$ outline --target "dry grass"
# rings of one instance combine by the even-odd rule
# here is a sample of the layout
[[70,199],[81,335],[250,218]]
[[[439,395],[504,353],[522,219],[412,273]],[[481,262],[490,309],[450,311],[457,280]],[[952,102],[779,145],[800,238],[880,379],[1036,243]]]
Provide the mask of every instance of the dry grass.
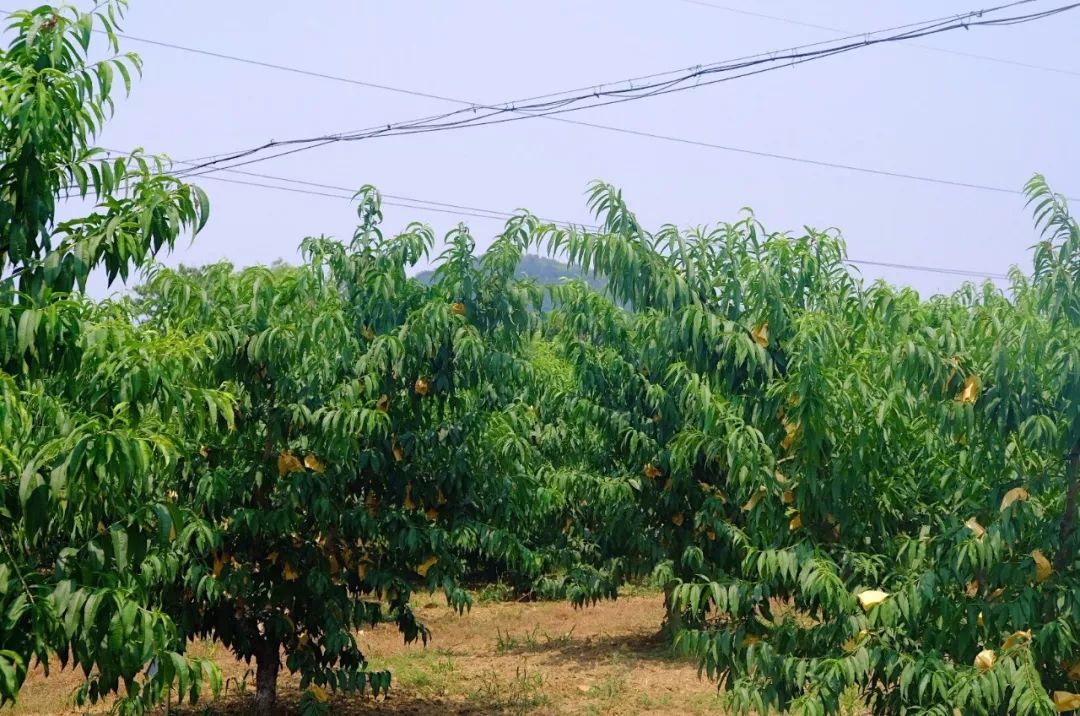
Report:
[[[335,696],[332,712],[336,714],[431,714],[435,715],[532,714],[676,714],[683,715],[717,713],[716,686],[698,678],[695,663],[672,657],[665,641],[657,634],[664,613],[660,596],[638,594],[578,611],[564,603],[489,603],[477,605],[470,613],[459,617],[446,607],[430,602],[417,610],[435,636],[428,646],[404,644],[393,625],[381,625],[359,636],[374,669],[391,669],[394,679],[389,697],[377,701],[369,697]],[[194,648],[217,659],[230,686],[219,700],[179,710],[186,715],[244,713],[254,687],[247,665],[232,659],[223,649],[205,644]],[[65,672],[46,677],[39,673],[33,674],[13,715],[81,713],[70,706],[70,695],[79,683],[79,674]],[[298,700],[297,679],[285,672],[281,689],[283,713],[293,712]]]

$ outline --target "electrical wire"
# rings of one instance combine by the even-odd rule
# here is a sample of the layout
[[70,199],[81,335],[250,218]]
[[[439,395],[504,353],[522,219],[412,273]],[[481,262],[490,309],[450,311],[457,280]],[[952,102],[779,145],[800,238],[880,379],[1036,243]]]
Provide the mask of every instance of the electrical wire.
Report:
[[[209,180],[231,184],[348,201],[354,199],[354,191],[347,187],[241,170],[224,169],[220,171],[313,188],[300,188],[212,175],[204,176]],[[401,195],[380,193],[384,205],[456,216],[466,216],[493,221],[503,222],[515,216],[513,213],[460,204],[423,199]],[[897,263],[848,257],[845,261],[849,264],[914,271],[983,279],[1008,280],[1007,274],[937,266]],[[598,232],[600,227],[583,223],[537,217],[543,222],[568,228]],[[116,150],[105,149],[108,154],[124,154]]]
[[[848,170],[864,171],[887,176],[936,182],[965,187],[1010,193],[1021,193],[996,187],[943,180],[840,164],[805,159],[714,144],[550,116],[587,107],[568,107],[582,98],[567,98],[537,106],[535,113],[515,106],[491,107],[433,94],[408,90],[267,63],[129,36],[124,36],[128,39],[232,60],[374,88],[467,105],[475,114],[476,108],[486,108],[500,114],[504,112],[528,113],[517,118],[548,117],[554,120],[647,137],[707,147]],[[810,53],[794,52],[778,58],[776,53],[768,53],[768,62],[787,61],[792,65],[883,42],[903,41],[909,37],[920,37],[962,27],[979,26],[1007,26],[1045,18],[1073,9],[1080,4],[1076,3],[1041,12],[1007,18],[982,20],[984,14],[1034,1],[1019,0],[1010,4],[950,17],[956,25],[941,24],[940,20],[909,24],[900,28],[922,26],[920,30],[896,36],[871,40],[870,35],[885,32],[881,30],[862,35],[863,42]],[[695,83],[694,87],[679,86],[690,79],[712,73],[760,65],[765,53],[738,60],[725,67],[698,68],[687,75],[664,82],[654,83],[644,92],[632,85],[638,78],[625,81],[630,85],[627,89],[591,93],[595,99],[602,95],[618,97],[614,101],[588,105],[590,107],[660,95],[729,80],[770,70],[758,70],[730,77]],[[455,204],[388,195],[383,203],[392,206],[493,220],[501,220],[514,216],[509,213]],[[338,199],[350,199],[353,193],[347,188],[237,170],[234,165],[215,167],[211,171],[227,171],[286,182],[330,189],[347,193],[342,195],[208,175],[211,180]],[[966,276],[1003,279],[1008,277],[999,273],[984,273],[959,269],[854,259],[849,259],[849,263]],[[346,135],[329,135],[321,139],[311,140],[314,144],[275,154],[265,158],[273,158],[338,141],[355,141],[364,137],[353,138]],[[412,124],[415,130],[401,133],[417,133],[429,131],[443,131],[441,127],[424,126],[414,119],[411,123],[400,123],[404,128]],[[596,228],[568,222],[546,220],[550,223],[587,228]],[[435,116],[434,120],[449,118],[468,109]],[[554,93],[530,98],[534,100],[557,97],[565,93]],[[673,74],[669,72],[643,76],[649,79]],[[480,126],[496,122],[473,122],[464,126]],[[795,50],[827,44],[823,42],[801,46]],[[273,142],[272,146],[306,140],[290,140],[286,142]],[[189,172],[208,165],[195,165]],[[964,21],[958,19],[976,17],[980,19]],[[200,172],[194,176],[205,176],[211,172]],[[228,154],[210,155],[222,158]],[[371,130],[379,133],[383,132],[380,128]],[[457,128],[451,124],[446,129]]]
[[[554,116],[556,112],[545,114],[532,114],[528,116],[601,130],[736,153],[881,176],[1018,195],[1023,192],[1006,188],[826,161],[685,138]],[[458,104],[470,108],[494,108],[466,100],[305,70],[128,35],[121,35],[130,40],[310,76],[345,82],[356,85]],[[228,152],[192,158],[186,162],[203,162],[203,167],[233,161],[229,166],[238,167],[317,148],[340,141],[335,137],[329,137],[325,140],[245,161],[237,161],[236,152]],[[877,33],[913,28],[1027,3],[1033,0],[1023,1],[981,11],[892,27],[877,31]],[[770,19],[785,20],[785,18],[738,10],[696,0],[684,1]],[[550,98],[587,88],[551,93],[513,101],[504,105],[513,105],[533,100]],[[679,69],[631,78],[622,82],[631,84],[638,81],[675,74]],[[746,56],[725,62],[736,62],[776,55],[774,52]],[[443,119],[453,116],[454,111],[423,118],[412,122]],[[195,176],[204,174],[197,163],[185,170],[185,174]],[[791,51],[820,46],[828,41],[795,46]],[[385,125],[379,125],[357,133],[381,131]],[[818,29],[843,32],[834,28],[812,25]],[[844,39],[862,37],[866,34],[850,34]],[[397,132],[401,134],[422,133],[417,130]],[[484,122],[473,126],[480,126],[496,122]]]
[[[380,192],[385,204],[454,214],[460,213],[481,218],[505,220],[516,215],[512,213],[447,202],[436,201]],[[220,170],[232,174],[324,190],[329,190],[343,193],[333,194],[324,191],[294,190],[298,193],[305,193],[318,196],[351,200],[355,194],[355,190],[342,186],[229,168]],[[264,188],[287,190],[292,188],[257,182],[224,178],[211,175],[204,178],[213,180]],[[577,222],[538,217],[543,222],[564,227],[577,227],[598,231],[599,227]],[[102,148],[108,156],[120,156],[126,153],[116,149]],[[64,187],[70,198],[77,187]],[[187,162],[177,160],[181,165]]]
[[[428,92],[408,89],[274,63],[122,33],[117,33],[117,37],[131,41],[221,59],[307,76],[419,97],[460,104],[472,107],[488,107],[482,103],[467,101]],[[628,84],[693,71],[701,66],[693,66],[640,75],[615,82],[594,83],[572,89],[515,99],[501,104],[521,103],[592,90],[610,84]],[[730,59],[723,62],[735,62],[771,56],[779,52],[789,52],[806,49],[844,40],[864,37],[868,33],[849,33],[844,37],[799,45],[775,51],[752,54]],[[892,32],[956,18],[962,15],[950,15],[934,19],[879,29],[876,33]],[[1019,0],[1010,4],[986,10],[987,12],[1036,1],[1032,0]]]
[[[282,71],[402,94],[454,103],[470,108],[496,109],[491,105],[420,91],[397,87],[273,63],[122,33],[116,33],[117,37],[130,41]],[[862,36],[866,33],[860,33],[828,41],[820,41],[796,46],[782,50],[743,56],[724,61],[735,62],[776,55],[777,52],[791,52]],[[512,105],[560,96],[574,92],[591,91],[611,83],[602,83],[522,98],[503,103]],[[696,71],[700,66],[676,69],[638,76],[619,81],[613,84],[628,84],[670,75]],[[946,16],[935,20],[896,26],[876,31],[885,32],[899,30],[957,17]],[[226,157],[231,153],[225,152],[195,158],[189,161],[198,161]],[[442,113],[423,118],[427,120],[435,120],[448,117],[454,113]],[[1036,0],[1020,0],[1009,5],[1025,4]],[[366,129],[369,131],[379,129],[384,126],[380,124]],[[93,29],[95,33],[106,34],[104,30]],[[12,11],[3,11],[10,16]]]
[[[921,43],[905,42],[907,46],[923,50],[997,63],[1028,69],[1080,77],[1080,71],[1057,67],[1025,62],[981,54],[938,47]],[[790,18],[712,3],[705,0],[678,0],[685,3],[755,18],[764,19],[839,34],[847,34],[852,31],[846,29],[797,20]]]
[[[628,134],[816,165],[906,179],[1014,194],[1021,193],[1010,189],[816,160],[717,144],[553,116],[572,111],[691,89],[775,69],[781,59],[787,66],[825,57],[872,44],[897,41],[901,38],[923,36],[957,28],[984,25],[992,26],[1031,21],[1074,9],[1080,2],[1026,15],[998,19],[984,17],[988,13],[1032,1],[1022,1],[951,17],[944,21],[931,21],[901,35],[873,38],[867,32],[862,41],[809,52],[757,55],[754,59],[703,68],[682,76],[641,87],[630,86],[624,89],[595,91],[590,96],[595,100],[602,96],[615,98],[601,102],[593,101],[584,107],[567,105],[582,101],[585,96],[569,97],[552,102],[522,106],[512,103],[492,108],[484,116],[475,117],[480,105],[471,105],[466,109],[362,131],[304,139],[273,141],[251,149],[218,155],[183,172],[187,176],[206,174],[205,169],[232,162],[231,166],[241,166],[341,141],[357,141],[378,137],[425,133],[469,126],[478,126],[539,117]],[[699,78],[706,74],[759,65],[771,62],[766,68],[702,82]],[[270,148],[288,145],[300,145],[289,151],[246,160]],[[465,112],[471,112],[475,116],[453,122],[442,122]],[[698,79],[694,85],[686,85],[688,78]],[[504,113],[514,113],[514,117],[500,117]],[[464,104],[463,100],[444,99]]]
[[[514,216],[512,213],[470,206],[385,194],[382,204],[403,208],[455,215],[462,215],[494,221],[504,221]],[[339,194],[309,189],[303,189],[229,178],[214,175],[205,177],[214,181],[350,201],[353,193],[348,188],[248,172],[236,172],[269,179],[324,188],[344,192]],[[848,264],[906,270],[983,279],[1008,280],[1007,274],[926,265],[906,264],[855,258],[846,258]],[[599,227],[579,223],[541,219],[546,222],[574,228],[597,231]]]

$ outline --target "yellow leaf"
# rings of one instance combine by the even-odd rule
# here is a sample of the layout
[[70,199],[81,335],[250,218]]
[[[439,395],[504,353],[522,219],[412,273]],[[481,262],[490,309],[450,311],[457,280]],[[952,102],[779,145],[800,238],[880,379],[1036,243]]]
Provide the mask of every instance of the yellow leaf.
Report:
[[785,418],[783,421],[783,426],[785,430],[785,436],[781,444],[783,450],[789,450],[794,443],[800,431],[800,427],[798,423],[791,423]]
[[318,685],[312,683],[308,688],[315,700],[321,703],[326,703],[329,697],[327,691]]
[[224,567],[225,561],[221,556],[215,553],[213,560],[212,575],[216,578],[218,578],[222,572]]
[[842,646],[846,651],[851,652],[856,651],[858,647],[869,635],[868,630],[862,629],[853,637],[847,640]]
[[975,517],[970,518],[964,523],[967,528],[973,532],[976,538],[981,538],[985,533],[985,528],[979,523]]
[[977,626],[981,628],[985,626],[985,624],[984,617],[982,612],[979,612],[977,616]]
[[416,505],[411,496],[411,488],[412,490],[411,483],[406,485],[405,494],[403,503],[403,507],[407,510],[411,510],[415,509]]
[[105,534],[106,528],[103,522],[99,520],[96,526],[97,534],[101,535]]
[[655,479],[663,475],[663,473],[651,463],[646,463],[644,470],[644,474],[650,479]]
[[1054,571],[1052,566],[1048,559],[1042,554],[1041,550],[1036,549],[1030,553],[1035,563],[1036,571],[1036,582],[1041,583],[1050,577]]
[[437,495],[437,504],[441,505],[445,505],[447,503],[447,499],[444,493],[440,490],[438,490]]
[[753,339],[760,347],[765,348],[769,347],[768,326],[768,322],[764,322],[757,326],[750,332]]
[[359,563],[357,567],[357,573],[360,579],[362,580],[366,578],[367,571],[368,567],[368,563],[366,560]]
[[974,664],[977,669],[984,672],[992,668],[996,660],[996,653],[992,650],[987,649],[980,652],[975,659]]
[[979,584],[977,580],[971,580],[968,584],[965,590],[965,595],[969,598],[974,598],[978,593],[979,588]]
[[1032,638],[1032,630],[1026,630],[1024,631],[1016,631],[1006,639],[1003,645],[1003,651],[1008,651],[1011,649],[1031,640]]
[[1080,660],[1063,663],[1062,666],[1065,671],[1068,678],[1073,681],[1080,681]]
[[177,535],[175,524],[170,524],[169,536],[169,540],[171,541],[176,539]]
[[758,488],[758,489],[742,507],[742,510],[748,512],[754,509],[754,508],[767,493],[767,489],[763,486]]
[[403,461],[404,457],[404,452],[401,446],[396,443],[392,448],[395,461],[399,462]]
[[980,385],[977,376],[971,375],[965,381],[964,385],[956,399],[963,404],[973,404],[977,401]]
[[208,458],[210,453],[209,454],[209,449],[205,446],[201,446],[199,450],[200,455],[204,458]]
[[314,454],[310,453],[305,456],[304,465],[309,469],[317,473],[322,474],[325,472],[326,466]]
[[948,386],[956,375],[959,369],[959,356],[954,356],[949,360],[952,369],[949,375],[943,385],[943,391],[947,390]]
[[717,536],[716,530],[709,529],[706,533],[707,539],[710,541],[715,541]]
[[989,601],[993,602],[1000,598],[1004,594],[1005,588],[1003,587],[999,587],[992,592],[989,596]]
[[328,555],[329,569],[332,574],[336,574],[340,572],[340,565],[338,561],[334,555]]
[[564,534],[568,534],[570,532],[573,522],[571,517],[567,516],[565,519],[564,527],[562,531]]
[[784,503],[789,505],[794,503],[795,499],[794,491],[790,490],[786,490],[783,494],[782,498]]
[[279,557],[279,552],[273,551],[267,555],[267,560],[271,565],[276,564]]
[[379,398],[376,403],[376,409],[383,412],[387,412],[390,406],[390,398],[386,394],[382,394]]
[[428,381],[421,377],[416,380],[414,386],[415,392],[422,396],[428,395],[429,387]]
[[743,637],[742,644],[745,647],[751,646],[761,642],[761,638],[759,636],[752,634],[748,634]]
[[369,516],[373,518],[377,515],[380,502],[378,496],[373,493],[369,493],[366,497],[366,505]]
[[856,595],[856,597],[863,609],[867,611],[873,607],[878,605],[885,601],[889,595],[887,592],[876,590],[866,590]]
[[1054,691],[1052,695],[1052,699],[1058,712],[1065,712],[1080,709],[1080,694],[1063,691]]
[[425,511],[425,515],[429,521],[434,521],[437,519],[439,513],[437,508],[431,507]]
[[1030,496],[1027,490],[1022,487],[1016,487],[1009,490],[1004,496],[1001,503],[1000,509],[1004,510],[1016,501],[1027,501]]
[[299,574],[296,572],[291,563],[286,562],[285,566],[283,570],[283,574],[286,581],[295,581],[299,578]]
[[684,522],[684,516],[682,512],[674,514],[671,519],[673,523],[677,526],[681,526]]
[[792,531],[799,529],[802,525],[801,515],[797,511],[789,522],[789,530]]
[[451,307],[453,313],[460,316],[465,316],[465,305],[460,302],[454,302]]
[[364,338],[369,341],[373,340],[375,336],[374,332],[369,326],[366,325],[362,328],[361,332]]
[[302,471],[303,467],[299,459],[294,456],[290,451],[280,452],[277,462],[277,467],[279,472],[279,476],[284,476],[292,472]]
[[421,576],[426,576],[430,568],[438,562],[438,558],[436,556],[432,556],[416,567],[415,571]]

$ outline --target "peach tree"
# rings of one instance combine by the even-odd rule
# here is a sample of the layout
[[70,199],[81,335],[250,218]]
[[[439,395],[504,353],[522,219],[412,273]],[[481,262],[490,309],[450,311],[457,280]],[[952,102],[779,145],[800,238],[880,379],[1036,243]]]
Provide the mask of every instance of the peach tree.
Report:
[[739,712],[838,713],[845,696],[857,697],[876,713],[1048,713],[1076,709],[1076,496],[1078,491],[1076,305],[1080,235],[1063,202],[1037,177],[1028,187],[1045,240],[1036,246],[1032,276],[1014,270],[1008,295],[989,284],[923,300],[911,290],[861,282],[850,273],[839,236],[808,230],[802,237],[766,233],[752,217],[714,229],[645,231],[614,189],[597,184],[590,200],[602,224],[601,231],[542,229],[552,251],[606,278],[612,297],[629,311],[563,301],[571,315],[560,341],[579,378],[582,408],[622,453],[619,470],[636,472],[639,501],[651,533],[668,554],[656,571],[667,583],[668,625],[679,647],[698,656],[706,674],[721,681],[727,704]]
[[[197,694],[208,680],[213,687],[218,673],[208,664],[185,658],[175,625],[156,604],[156,595],[177,576],[182,558],[181,539],[199,539],[188,512],[168,499],[168,484],[175,476],[184,432],[193,424],[209,430],[228,421],[232,403],[229,395],[196,379],[209,355],[201,346],[133,324],[130,304],[122,299],[94,304],[81,294],[92,271],[102,272],[110,283],[147,264],[186,232],[197,232],[206,222],[209,206],[202,192],[168,175],[162,160],[139,153],[112,158],[92,145],[111,113],[116,94],[129,89],[139,58],[118,52],[116,23],[124,4],[114,2],[91,14],[47,6],[8,15],[8,43],[0,55],[0,443],[0,705],[14,701],[34,659],[47,671],[58,664],[82,670],[86,678],[76,697],[81,702],[124,689],[120,709],[136,711],[158,700],[170,685],[178,684],[182,696]],[[100,49],[91,45],[97,33],[105,40]]]
[[140,292],[140,324],[209,347],[214,359],[208,383],[226,385],[236,399],[234,429],[193,433],[176,496],[213,532],[203,555],[188,561],[164,601],[185,636],[217,639],[243,659],[256,661],[256,711],[267,714],[274,707],[279,664],[301,676],[303,707],[321,711],[332,692],[382,692],[390,685],[389,673],[371,671],[356,641],[356,629],[383,621],[395,622],[407,640],[429,639],[409,604],[415,590],[441,590],[452,607],[465,610],[471,601],[460,583],[469,560],[497,559],[529,572],[536,558],[508,526],[526,496],[521,487],[531,458],[526,425],[532,414],[517,393],[533,373],[519,349],[528,338],[540,292],[513,276],[533,219],[515,218],[480,257],[464,226],[450,233],[430,286],[405,275],[431,248],[435,239],[428,228],[414,223],[397,235],[383,234],[378,192],[368,186],[358,194],[360,225],[351,241],[305,239],[302,265],[240,269],[224,264],[198,269],[158,270]]

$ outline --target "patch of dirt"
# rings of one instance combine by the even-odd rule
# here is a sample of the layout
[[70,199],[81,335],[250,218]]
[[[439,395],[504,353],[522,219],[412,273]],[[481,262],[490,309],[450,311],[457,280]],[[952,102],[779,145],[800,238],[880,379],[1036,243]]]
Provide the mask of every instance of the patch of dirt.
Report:
[[[394,677],[389,696],[377,700],[367,696],[333,696],[332,714],[381,714],[479,715],[494,714],[644,714],[649,715],[717,713],[716,685],[698,677],[695,662],[673,657],[659,630],[664,611],[659,595],[625,597],[580,610],[562,602],[485,604],[460,617],[446,606],[432,602],[416,609],[434,635],[428,645],[405,645],[393,624],[361,632],[359,639],[375,670],[390,669]],[[216,645],[197,645],[195,652],[215,658],[228,680],[228,690],[216,701],[204,701],[193,707],[172,708],[172,714],[246,713],[253,689],[253,671]],[[30,677],[13,715],[86,712],[71,710],[70,695],[79,683],[80,673],[60,672],[46,678],[38,672]],[[297,678],[284,672],[279,695],[283,713],[294,713],[300,696]]]

